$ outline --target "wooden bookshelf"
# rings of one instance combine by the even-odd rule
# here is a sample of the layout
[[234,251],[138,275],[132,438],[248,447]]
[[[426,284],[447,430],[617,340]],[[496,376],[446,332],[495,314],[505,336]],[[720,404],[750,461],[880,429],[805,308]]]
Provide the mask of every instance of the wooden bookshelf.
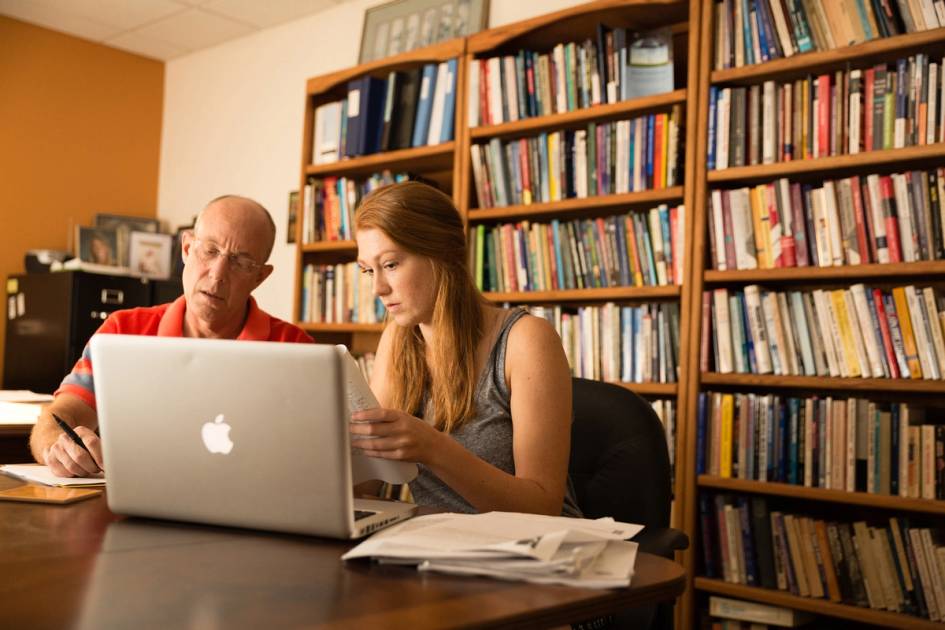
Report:
[[385,325],[382,323],[373,324],[369,323],[326,323],[300,322],[298,325],[308,332],[315,333],[381,333]]
[[904,379],[853,378],[814,376],[781,376],[758,374],[723,374],[712,372],[702,372],[701,383],[708,386],[718,386],[756,388],[820,390],[827,391],[878,392],[927,394],[938,394],[945,395],[945,380]]
[[909,615],[835,603],[825,599],[819,599],[797,596],[785,591],[729,583],[721,580],[697,577],[694,584],[696,590],[704,592],[806,611],[822,615],[873,625],[906,630],[941,630],[943,624]]
[[879,510],[877,516],[884,519],[901,512],[933,517],[945,514],[945,502],[763,482],[696,474],[698,399],[700,391],[798,393],[836,392],[861,397],[876,395],[878,399],[900,401],[945,399],[945,380],[871,379],[733,374],[701,372],[697,358],[703,335],[712,335],[711,329],[702,331],[702,318],[698,310],[704,289],[739,288],[747,284],[778,285],[827,285],[845,288],[860,281],[881,284],[945,284],[945,261],[816,267],[716,271],[709,266],[708,214],[711,190],[766,183],[782,178],[817,184],[825,179],[940,167],[945,163],[945,143],[836,156],[708,171],[709,86],[730,87],[759,85],[768,80],[787,81],[848,68],[863,68],[924,52],[938,58],[945,53],[945,28],[879,39],[827,51],[811,52],[737,68],[713,71],[716,11],[705,9],[700,20],[702,48],[698,80],[689,82],[688,93],[698,93],[697,140],[686,147],[696,155],[696,167],[691,181],[693,226],[691,249],[695,267],[683,290],[690,292],[690,318],[680,325],[689,326],[691,355],[679,387],[689,390],[680,397],[688,401],[686,415],[678,420],[687,427],[683,454],[680,459],[688,464],[676,472],[683,477],[682,521],[694,548],[684,556],[691,587],[683,600],[677,627],[696,627],[696,592],[712,593],[796,609],[855,622],[900,628],[940,628],[944,625],[917,617],[795,596],[778,590],[736,584],[695,576],[703,542],[700,534],[698,505],[700,492],[767,495],[771,502],[799,500]]
[[475,208],[468,211],[467,215],[469,222],[478,222],[499,219],[526,218],[545,218],[562,215],[567,216],[598,214],[602,211],[618,208],[647,208],[663,203],[677,202],[683,200],[683,186],[675,186],[666,188],[619,194],[605,195],[582,198],[574,198],[558,201],[498,207],[485,209]]
[[456,149],[456,143],[451,141],[439,144],[379,153],[341,160],[331,163],[305,166],[305,174],[309,176],[322,177],[343,175],[353,176],[373,173],[382,170],[420,172],[430,170],[451,170],[450,160]]
[[828,281],[873,280],[880,282],[888,282],[890,278],[921,281],[927,281],[929,277],[945,277],[945,262],[939,260],[904,263],[871,264],[824,267],[800,267],[746,270],[732,270],[720,271],[707,269],[704,274],[704,281],[706,285],[725,284],[776,283],[795,283]]
[[840,155],[813,159],[797,160],[760,165],[742,166],[709,171],[707,180],[712,184],[746,183],[771,180],[784,177],[815,175],[820,180],[833,174],[840,175],[853,172],[862,173],[871,173],[884,168],[907,169],[914,165],[931,162],[939,164],[945,157],[945,143],[932,144],[892,149],[869,151],[851,155]]
[[642,396],[659,397],[672,397],[677,395],[679,386],[675,383],[661,383],[645,382],[641,383],[617,381],[611,381],[611,383],[628,389]]
[[352,240],[344,240],[342,241],[318,241],[303,244],[300,248],[304,253],[316,253],[345,254],[355,255],[357,251],[357,244]]
[[856,492],[819,488],[812,488],[791,484],[775,482],[764,482],[723,477],[703,474],[698,476],[698,487],[725,491],[767,495],[840,504],[855,505],[897,511],[906,511],[929,514],[945,515],[945,501],[937,500],[909,498],[861,492]]
[[720,70],[711,71],[711,83],[716,84],[720,83],[741,85],[768,80],[802,76],[809,73],[816,73],[822,70],[841,68],[848,63],[880,61],[926,51],[932,46],[945,43],[945,27],[936,29],[872,40],[851,46],[843,47],[825,51],[814,51],[758,64]]
[[664,110],[673,105],[686,103],[687,98],[685,89],[677,89],[672,92],[592,107],[565,113],[536,117],[495,125],[484,125],[470,128],[470,137],[475,140],[494,137],[504,137],[528,134],[538,131],[571,127],[592,121],[596,122],[617,119],[658,110]]
[[483,293],[487,298],[496,303],[508,302],[523,303],[562,302],[584,302],[614,300],[646,300],[679,298],[681,291],[679,286],[671,285],[667,286],[617,287],[551,291],[513,292],[506,293],[492,292]]

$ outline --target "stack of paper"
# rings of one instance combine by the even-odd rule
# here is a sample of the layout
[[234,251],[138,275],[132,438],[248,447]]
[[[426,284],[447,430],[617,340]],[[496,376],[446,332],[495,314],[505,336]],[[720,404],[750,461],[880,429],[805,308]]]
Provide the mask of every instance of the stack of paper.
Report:
[[48,466],[33,464],[12,464],[0,466],[0,472],[16,477],[23,480],[50,486],[104,486],[106,482],[102,472],[92,477],[60,477],[55,475]]
[[418,517],[376,534],[344,555],[344,560],[368,557],[382,562],[416,564],[421,571],[435,571],[457,574],[490,576],[503,579],[594,588],[628,587],[633,575],[637,544],[627,540],[642,530],[642,526],[618,522],[611,518],[592,520],[501,512],[481,514],[436,514]]

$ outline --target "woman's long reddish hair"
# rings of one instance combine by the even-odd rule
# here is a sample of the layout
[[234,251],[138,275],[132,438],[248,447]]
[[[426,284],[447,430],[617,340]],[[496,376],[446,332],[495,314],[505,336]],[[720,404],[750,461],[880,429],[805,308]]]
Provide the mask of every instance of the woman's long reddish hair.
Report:
[[390,390],[392,394],[392,406],[408,413],[416,413],[424,404],[428,405],[426,414],[438,429],[449,432],[459,427],[475,413],[476,366],[475,361],[477,347],[483,335],[483,298],[476,288],[467,267],[466,240],[461,217],[448,196],[427,184],[411,181],[379,188],[363,199],[355,218],[356,229],[377,228],[407,252],[428,258],[432,263],[435,287],[432,325],[436,343],[428,349],[417,325],[411,328],[394,327],[391,348]]

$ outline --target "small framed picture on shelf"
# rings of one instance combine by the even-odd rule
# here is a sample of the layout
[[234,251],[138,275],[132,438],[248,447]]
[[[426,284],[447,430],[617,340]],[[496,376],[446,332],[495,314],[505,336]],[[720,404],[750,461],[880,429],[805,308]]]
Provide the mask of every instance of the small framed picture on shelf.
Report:
[[287,237],[286,241],[288,244],[292,244],[296,242],[296,234],[298,217],[299,203],[299,191],[290,191],[288,197],[288,208],[287,231]]
[[116,234],[117,240],[117,250],[118,264],[126,267],[130,266],[129,250],[130,236],[132,231],[155,233],[159,232],[160,224],[159,220],[143,217],[129,216],[101,213],[97,213],[95,219],[95,227],[113,230]]
[[131,232],[129,245],[130,269],[132,274],[154,279],[168,279],[171,274],[171,254],[173,247],[173,236],[168,234],[144,232]]
[[117,251],[117,234],[115,230],[85,226],[76,226],[76,256],[83,262],[108,266],[120,266]]
[[366,10],[362,32],[359,63],[365,63],[457,37],[467,36],[485,28],[488,17],[489,0],[396,0]]

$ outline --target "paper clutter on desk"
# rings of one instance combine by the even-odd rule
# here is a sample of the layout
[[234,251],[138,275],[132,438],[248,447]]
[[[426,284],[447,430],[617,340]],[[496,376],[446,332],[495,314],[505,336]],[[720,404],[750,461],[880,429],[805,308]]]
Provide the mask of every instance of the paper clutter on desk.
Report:
[[611,518],[593,520],[502,512],[491,512],[483,514],[435,514],[417,517],[376,534],[345,554],[342,559],[371,558],[382,562],[417,565],[418,570],[493,577],[501,579],[596,588],[626,587],[631,583],[638,544],[627,541],[641,531],[643,526],[618,522]]

